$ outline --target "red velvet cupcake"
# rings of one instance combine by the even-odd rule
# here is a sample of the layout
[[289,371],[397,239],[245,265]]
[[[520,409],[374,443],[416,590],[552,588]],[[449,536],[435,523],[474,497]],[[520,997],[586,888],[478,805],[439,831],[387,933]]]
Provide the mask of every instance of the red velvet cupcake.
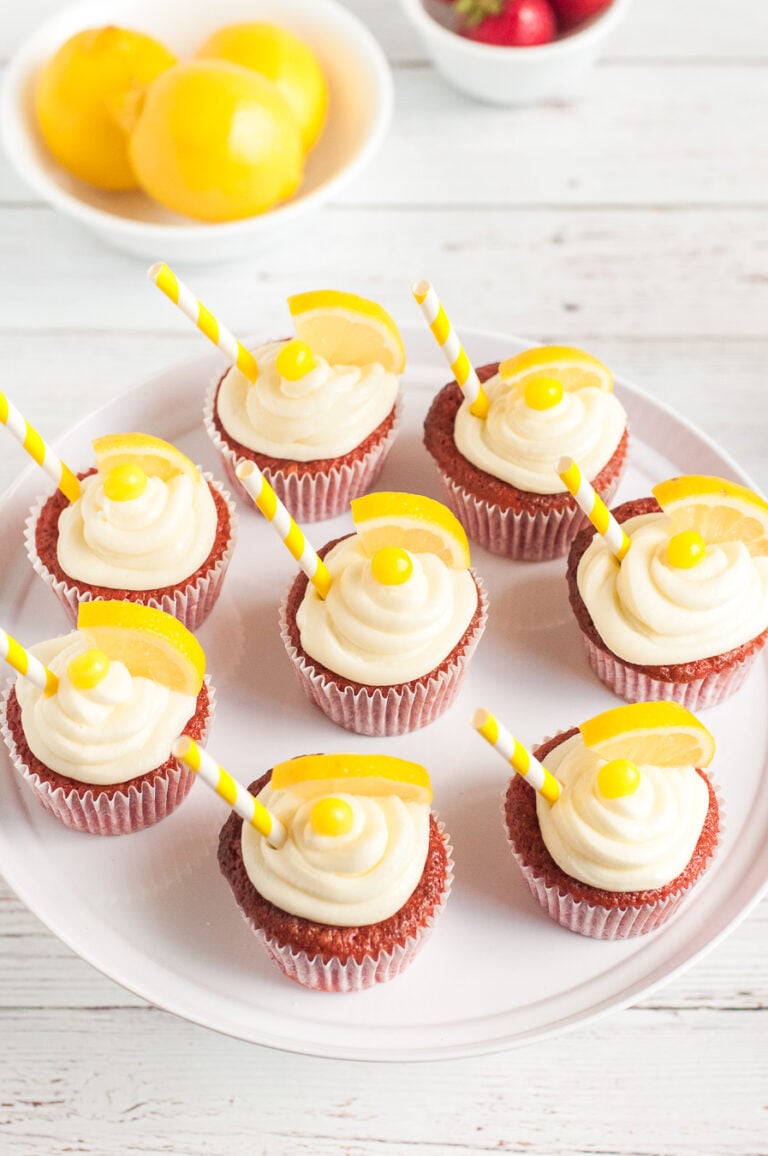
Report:
[[723,487],[722,500],[733,515],[735,500],[747,504],[750,534],[761,514],[768,527],[768,505],[749,491],[718,478],[681,478],[655,488],[656,497],[632,500],[611,511],[619,523],[626,526],[633,545],[619,565],[591,526],[584,529],[576,536],[569,554],[567,573],[570,604],[579,625],[589,663],[598,678],[617,694],[631,702],[652,699],[672,699],[694,710],[715,705],[739,689],[768,637],[768,562],[753,535],[741,546],[733,518],[724,523],[726,530],[717,530],[718,514],[702,529],[709,541],[692,528],[696,504],[674,501],[671,493],[692,480],[706,491]]
[[[331,573],[331,591],[323,601],[301,573],[294,581],[280,610],[280,632],[306,696],[338,725],[358,733],[379,736],[402,734],[427,725],[450,707],[460,687],[468,663],[483,632],[487,616],[487,599],[483,584],[469,566],[469,549],[461,526],[443,505],[417,495],[376,493],[353,503],[353,516],[359,533],[329,542],[320,552]],[[411,508],[421,517],[437,516],[454,535],[455,557],[448,563],[422,543],[422,550],[383,545],[384,541],[394,541],[395,510]],[[393,512],[382,514],[382,520],[393,519],[383,536],[379,536],[380,519],[372,516],[378,510]]]
[[[427,773],[418,765],[385,756],[315,755],[288,761],[254,781],[249,788],[291,832],[285,849],[267,848],[265,840],[233,813],[222,827],[219,844],[218,862],[243,915],[270,956],[289,979],[317,991],[356,991],[394,978],[407,967],[424,944],[450,893],[453,869],[450,845],[441,823],[429,809],[432,794]],[[383,824],[389,835],[383,845],[376,833]]]
[[[204,745],[214,714],[213,687],[203,678],[204,656],[193,636],[174,619],[171,628],[159,621],[171,617],[144,606],[123,610],[128,604],[103,602],[98,607],[116,607],[115,612],[95,625],[32,648],[32,653],[55,674],[59,686],[50,697],[22,676],[6,690],[0,705],[0,729],[14,767],[32,789],[38,802],[61,823],[75,830],[100,835],[126,834],[153,825],[174,811],[188,794],[195,776],[170,754],[173,741],[183,732]],[[169,661],[167,648],[178,649],[178,659]],[[163,636],[168,642],[157,647],[156,640]]]
[[[563,555],[585,518],[573,499],[563,488],[554,467],[563,453],[586,459],[586,471],[593,467],[592,483],[607,502],[613,496],[625,464],[628,447],[626,415],[612,392],[612,378],[605,366],[580,351],[545,346],[476,370],[488,393],[492,407],[486,419],[473,418],[456,381],[447,384],[434,399],[424,423],[424,444],[437,465],[445,498],[473,540],[494,553],[525,561],[540,561]],[[578,384],[571,376],[567,358],[577,356],[586,363]]]
[[368,491],[378,477],[397,430],[399,376],[405,368],[405,351],[399,331],[390,315],[377,303],[349,293],[323,290],[295,295],[287,300],[298,338],[267,343],[255,349],[250,377],[234,366],[209,390],[204,411],[204,426],[221,456],[228,479],[251,503],[236,477],[237,464],[247,460],[256,464],[295,519],[305,523],[343,514],[351,500]]
[[237,517],[227,491],[168,443],[141,433],[98,438],[94,443],[98,467],[79,474],[81,494],[73,504],[59,491],[37,503],[27,520],[24,539],[32,566],[53,591],[72,621],[76,622],[79,603],[99,599],[134,601],[174,615],[190,629],[195,631],[207,617],[218,598],[236,541]]
[[[533,896],[554,920],[571,931],[597,939],[622,939],[650,932],[668,920],[710,863],[719,839],[720,811],[715,791],[703,770],[688,764],[679,766],[632,763],[626,758],[606,759],[584,744],[590,723],[555,736],[534,750],[534,755],[561,784],[561,796],[552,804],[545,802],[519,774],[509,782],[503,801],[504,821],[511,848]],[[617,710],[645,710],[649,707],[684,710],[676,704],[641,704]],[[715,750],[710,736],[702,728],[705,746]],[[623,749],[631,755],[637,750],[630,739]],[[613,741],[611,751],[622,749],[620,742]],[[613,710],[591,722],[617,714]]]

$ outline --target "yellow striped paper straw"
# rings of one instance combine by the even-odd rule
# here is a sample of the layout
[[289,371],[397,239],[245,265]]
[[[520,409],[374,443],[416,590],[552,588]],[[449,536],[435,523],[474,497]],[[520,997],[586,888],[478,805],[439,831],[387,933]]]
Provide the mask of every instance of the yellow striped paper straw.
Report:
[[472,723],[477,730],[517,773],[526,779],[536,791],[551,804],[557,801],[561,793],[561,784],[490,712],[479,708],[473,716]]
[[174,273],[165,263],[160,262],[153,265],[148,272],[148,277],[197,327],[209,340],[221,350],[232,364],[237,366],[250,382],[255,383],[258,377],[258,366],[253,354],[226,328],[217,319]]
[[278,497],[255,463],[246,460],[239,463],[236,469],[236,475],[263,515],[269,521],[322,599],[326,598],[331,586],[331,575],[326,565],[306,539],[302,531]]
[[273,847],[278,848],[284,844],[287,834],[285,827],[275,816],[192,739],[183,734],[173,743],[172,754],[194,772],[223,799],[227,802],[237,815],[256,829]]
[[584,476],[578,464],[571,457],[563,457],[558,461],[557,472],[567,489],[598,532],[604,539],[608,547],[620,562],[625,556],[631,546],[631,541],[591,484]]
[[27,678],[35,685],[45,692],[46,696],[50,697],[58,691],[58,677],[48,668],[4,630],[0,629],[0,657],[6,661],[20,674]]
[[0,391],[0,420],[38,465],[42,467],[66,497],[71,501],[76,501],[80,494],[80,483],[75,475],[9,400],[5,394]]
[[454,375],[457,382],[470,404],[470,411],[479,418],[485,418],[489,410],[489,399],[457,336],[431,283],[427,281],[418,281],[412,287],[412,293],[424,316]]

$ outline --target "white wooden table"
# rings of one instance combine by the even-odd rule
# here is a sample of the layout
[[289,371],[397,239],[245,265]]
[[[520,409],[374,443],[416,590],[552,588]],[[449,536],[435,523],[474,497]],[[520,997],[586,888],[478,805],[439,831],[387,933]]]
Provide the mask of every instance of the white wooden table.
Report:
[[[281,320],[287,293],[328,282],[377,297],[402,321],[414,319],[403,289],[414,276],[430,276],[465,324],[583,345],[695,421],[733,455],[764,489],[768,486],[765,441],[768,425],[768,6],[759,0],[704,5],[698,0],[639,0],[578,105],[513,112],[480,107],[448,89],[428,65],[394,0],[349,2],[382,41],[395,69],[397,107],[392,134],[370,171],[306,231],[267,258],[193,272],[196,290],[240,331],[268,330]],[[750,1154],[768,1152],[768,907],[765,902],[726,940],[690,970],[638,1005],[552,1041],[472,1060],[386,1066],[303,1058],[233,1041],[160,1012],[98,974],[51,936],[0,880],[0,1153],[37,1156],[65,1153],[259,1153],[356,1154],[485,1152]],[[34,198],[0,157],[0,359],[3,386],[56,435],[81,415],[161,366],[199,349],[199,339],[147,291],[142,265],[102,246]],[[0,63],[61,0],[28,0],[0,9]],[[19,469],[18,452],[0,442],[0,489]]]

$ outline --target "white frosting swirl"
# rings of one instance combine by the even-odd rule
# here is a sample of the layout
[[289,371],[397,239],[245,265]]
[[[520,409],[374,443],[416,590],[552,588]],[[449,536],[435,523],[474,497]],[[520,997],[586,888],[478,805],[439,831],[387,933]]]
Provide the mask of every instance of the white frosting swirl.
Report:
[[429,845],[429,806],[401,800],[397,795],[369,796],[336,793],[332,796],[346,801],[353,810],[352,828],[344,835],[319,835],[310,822],[312,807],[329,792],[320,780],[310,794],[305,783],[301,794],[288,789],[274,791],[267,785],[257,796],[285,825],[289,835],[281,849],[275,849],[247,823],[242,827],[242,851],[247,874],[260,894],[283,910],[303,918],[336,926],[365,926],[384,920],[396,912],[408,901],[423,873]]
[[383,585],[374,576],[370,559],[364,553],[355,534],[339,543],[324,557],[332,578],[331,590],[324,601],[310,584],[297,612],[297,622],[302,646],[309,655],[335,673],[359,683],[380,686],[394,685],[422,677],[440,664],[462,638],[474,614],[478,599],[477,588],[469,570],[450,568],[435,554],[410,554],[413,568],[409,579],[400,585]]
[[744,644],[768,628],[768,557],[753,557],[741,541],[708,546],[703,560],[689,569],[672,567],[667,558],[667,546],[676,529],[668,516],[660,512],[627,519],[622,526],[631,539],[631,546],[620,565],[597,534],[580,561],[577,573],[578,589],[601,638],[613,653],[629,662],[646,665],[678,664],[714,656]]
[[677,877],[690,861],[702,830],[709,805],[708,787],[692,766],[670,767],[640,765],[640,784],[632,795],[608,799],[600,793],[596,777],[606,761],[584,745],[580,733],[564,741],[545,758],[547,768],[563,785],[563,792],[554,805],[537,795],[537,812],[543,841],[555,862],[570,876],[590,886],[614,892],[640,891],[662,887]]
[[249,449],[272,457],[303,462],[341,456],[356,448],[392,412],[398,392],[399,379],[376,362],[362,367],[330,364],[318,356],[315,367],[299,380],[284,379],[276,368],[275,359],[284,342],[274,342],[255,351],[260,374],[254,385],[234,366],[223,379],[217,398],[217,412],[223,427],[232,438]]
[[522,388],[504,382],[499,372],[482,385],[490,400],[490,411],[484,420],[470,413],[469,402],[464,401],[456,415],[454,433],[457,447],[463,456],[480,469],[524,491],[541,494],[566,493],[566,488],[556,472],[557,461],[564,455],[572,456],[579,464],[586,477],[594,479],[614,454],[626,429],[626,413],[613,393],[592,387],[563,392],[562,400],[552,408],[538,410],[527,406]]
[[62,570],[72,579],[113,589],[148,590],[174,585],[191,576],[206,560],[213,546],[217,530],[217,510],[207,482],[201,477],[196,481],[185,475],[177,475],[166,481],[156,476],[148,477],[145,490],[139,497],[117,502],[106,497],[102,478],[95,474],[82,480],[80,499],[64,507],[59,517],[58,560]]
[[58,693],[48,697],[26,678],[19,677],[15,689],[21,708],[23,729],[28,745],[37,758],[52,770],[79,782],[102,786],[125,782],[159,767],[168,759],[173,742],[197,709],[195,697],[172,691],[146,678],[132,676],[122,663],[113,661],[105,678],[92,689],[79,689],[72,684],[67,673],[69,663],[92,646],[83,633],[74,633],[35,645],[29,650],[59,677]]

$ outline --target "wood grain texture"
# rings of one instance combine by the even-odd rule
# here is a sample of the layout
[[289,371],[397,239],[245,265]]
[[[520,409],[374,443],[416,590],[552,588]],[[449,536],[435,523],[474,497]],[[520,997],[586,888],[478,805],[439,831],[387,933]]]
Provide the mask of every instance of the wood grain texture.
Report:
[[[406,290],[413,277],[428,275],[460,324],[582,344],[704,428],[767,489],[768,351],[768,5],[758,0],[716,5],[694,0],[639,0],[604,55],[580,104],[514,111],[483,108],[455,94],[434,74],[395,0],[347,0],[383,44],[395,68],[397,107],[392,133],[370,171],[277,252],[232,266],[183,271],[198,293],[239,332],[283,333],[287,293],[329,282],[377,297],[404,323],[418,319]],[[0,1153],[21,1156],[140,1154],[310,1156],[435,1156],[497,1152],[540,1153],[544,1156],[766,1156],[768,1142],[768,900],[704,959],[637,1005],[569,1034],[506,1053],[436,1064],[382,1066],[326,1061],[274,1052],[209,1033],[152,1008],[91,968],[52,936],[0,882]],[[77,418],[161,367],[202,349],[200,339],[146,281],[142,263],[112,251],[39,202],[0,158],[0,383],[54,438]],[[0,9],[0,64],[62,0],[29,0]],[[0,490],[22,466],[18,446],[0,441]]]

